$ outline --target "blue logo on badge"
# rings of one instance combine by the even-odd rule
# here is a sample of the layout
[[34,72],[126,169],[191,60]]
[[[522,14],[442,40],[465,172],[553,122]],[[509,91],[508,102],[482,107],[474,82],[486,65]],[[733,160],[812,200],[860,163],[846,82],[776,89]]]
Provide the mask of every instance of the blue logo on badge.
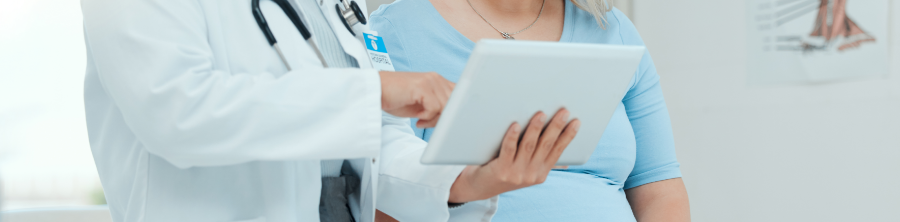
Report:
[[382,37],[377,36],[370,34],[364,34],[364,38],[366,43],[367,48],[370,50],[378,52],[387,53]]

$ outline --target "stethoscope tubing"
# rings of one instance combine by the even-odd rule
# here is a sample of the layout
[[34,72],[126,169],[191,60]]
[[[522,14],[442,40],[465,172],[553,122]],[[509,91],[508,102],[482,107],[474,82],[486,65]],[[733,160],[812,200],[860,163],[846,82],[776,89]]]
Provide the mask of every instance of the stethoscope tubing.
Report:
[[[300,33],[304,40],[308,43],[322,63],[323,67],[328,67],[322,54],[317,45],[315,40],[300,18],[298,13],[293,8],[291,4],[286,0],[271,0],[276,3],[288,17]],[[269,45],[273,47],[286,67],[289,72],[291,68],[278,44],[276,39],[271,31],[265,18],[259,6],[259,0],[251,0],[251,6],[253,15],[257,23],[267,40]]]

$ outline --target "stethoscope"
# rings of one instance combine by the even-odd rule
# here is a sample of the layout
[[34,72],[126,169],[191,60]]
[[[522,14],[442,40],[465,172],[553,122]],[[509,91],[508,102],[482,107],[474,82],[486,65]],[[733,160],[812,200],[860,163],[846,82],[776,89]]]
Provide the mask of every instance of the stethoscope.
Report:
[[[298,13],[294,10],[291,4],[286,0],[271,0],[277,4],[288,17],[314,51],[324,67],[328,67],[321,52],[318,48],[313,37],[301,20]],[[340,4],[335,5],[336,10],[344,25],[351,34],[355,35],[351,27],[359,23],[366,24],[367,20],[356,2],[351,0],[340,0],[343,4],[343,10]],[[267,23],[265,18],[262,13],[259,6],[259,0],[252,0],[252,11],[255,19],[266,38],[270,46],[274,48],[289,72],[291,69]]]

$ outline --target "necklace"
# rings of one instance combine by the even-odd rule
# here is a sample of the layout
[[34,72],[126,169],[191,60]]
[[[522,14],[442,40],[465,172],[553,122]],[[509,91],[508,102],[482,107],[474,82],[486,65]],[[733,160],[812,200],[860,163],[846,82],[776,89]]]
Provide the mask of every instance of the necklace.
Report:
[[520,33],[532,27],[538,21],[542,14],[546,0],[543,1],[542,4],[541,9],[537,17],[532,24],[525,28],[516,32],[512,33],[505,32],[501,31],[494,26],[482,15],[475,9],[472,5],[470,0],[467,0],[468,3],[473,10],[474,11],[488,24],[494,29],[500,33],[505,39],[511,40],[515,40],[516,39],[511,36]]

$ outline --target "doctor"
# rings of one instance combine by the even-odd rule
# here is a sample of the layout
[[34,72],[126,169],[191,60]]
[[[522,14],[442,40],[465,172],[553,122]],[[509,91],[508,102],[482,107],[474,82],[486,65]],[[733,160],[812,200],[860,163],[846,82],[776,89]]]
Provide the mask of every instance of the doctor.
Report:
[[[418,117],[420,127],[434,126],[454,85],[434,73],[406,73],[375,70],[362,40],[363,34],[375,36],[364,24],[345,23],[337,13],[351,6],[366,12],[364,0],[352,5],[333,0],[293,0],[280,6],[269,0],[259,1],[259,8],[274,39],[269,39],[254,16],[250,0],[82,0],[87,57],[85,103],[91,147],[114,221],[266,222],[295,221],[374,221],[376,208],[402,221],[488,221],[496,210],[497,194],[540,183],[577,130],[577,123],[566,125],[558,115],[541,135],[544,114],[537,114],[519,142],[519,127],[514,123],[506,137],[500,158],[484,166],[423,166],[418,162],[425,144],[410,132],[408,117]],[[308,33],[302,34],[283,7],[297,10]]]

